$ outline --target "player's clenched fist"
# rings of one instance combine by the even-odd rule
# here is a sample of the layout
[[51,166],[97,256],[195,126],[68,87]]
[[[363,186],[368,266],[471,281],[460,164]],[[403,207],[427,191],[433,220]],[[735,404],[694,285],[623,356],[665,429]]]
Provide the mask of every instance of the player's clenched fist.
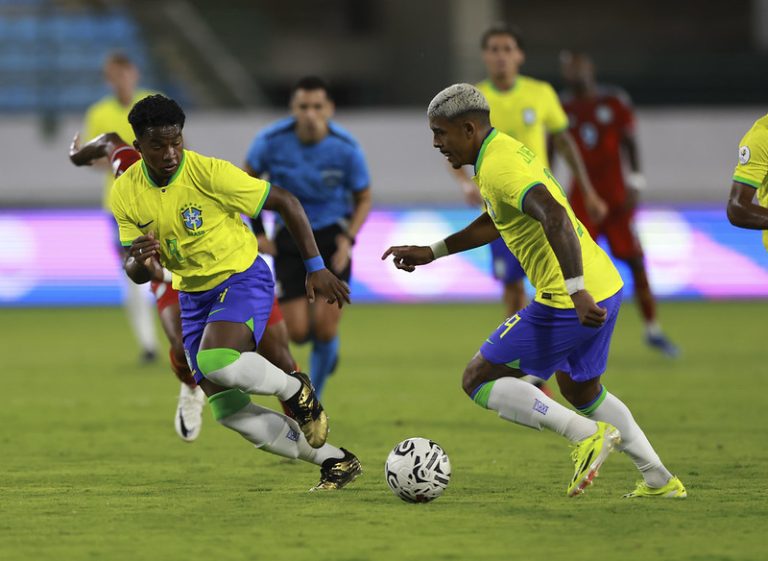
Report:
[[607,318],[607,310],[597,305],[591,295],[585,290],[581,290],[571,295],[577,315],[581,324],[587,327],[591,327],[595,328],[600,327],[604,324]]
[[427,246],[394,246],[387,249],[382,256],[382,261],[392,254],[394,265],[399,269],[409,272],[413,272],[416,266],[424,265],[432,262],[435,258],[434,254],[431,248]]

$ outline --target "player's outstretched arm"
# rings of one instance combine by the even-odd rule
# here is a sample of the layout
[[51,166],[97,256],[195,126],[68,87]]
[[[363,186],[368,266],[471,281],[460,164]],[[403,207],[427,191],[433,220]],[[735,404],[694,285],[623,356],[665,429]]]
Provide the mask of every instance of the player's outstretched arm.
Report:
[[768,209],[755,203],[754,199],[756,191],[755,187],[735,181],[732,184],[729,200],[727,206],[727,215],[731,224],[741,228],[761,230],[768,230]]
[[70,146],[69,153],[70,161],[77,166],[92,165],[94,161],[107,157],[119,146],[126,144],[119,135],[115,133],[105,133],[98,136],[88,142],[84,145],[80,146],[79,132],[75,134]]
[[315,290],[324,297],[328,303],[337,303],[340,308],[345,302],[350,303],[350,290],[348,285],[337,277],[325,267],[318,248],[309,222],[303,208],[297,198],[287,191],[273,184],[262,208],[274,211],[279,213],[296,243],[307,268],[306,290],[310,302],[314,302]]
[[430,246],[395,246],[388,248],[382,256],[382,261],[392,254],[395,266],[399,269],[409,272],[413,272],[416,266],[425,265],[443,256],[476,248],[487,244],[499,237],[499,233],[488,214],[484,212],[466,228]]
[[530,189],[523,202],[523,212],[540,222],[549,243],[560,265],[566,285],[581,323],[589,327],[599,327],[605,322],[607,311],[597,305],[592,297],[584,288],[583,267],[581,255],[581,246],[566,209],[554,199],[544,185],[539,184]]
[[584,197],[586,209],[593,221],[598,224],[604,220],[608,212],[608,208],[606,204],[598,195],[593,186],[586,170],[586,168],[576,146],[575,142],[568,131],[564,130],[552,136],[553,143],[560,156],[562,156],[574,177],[578,180],[578,183]]

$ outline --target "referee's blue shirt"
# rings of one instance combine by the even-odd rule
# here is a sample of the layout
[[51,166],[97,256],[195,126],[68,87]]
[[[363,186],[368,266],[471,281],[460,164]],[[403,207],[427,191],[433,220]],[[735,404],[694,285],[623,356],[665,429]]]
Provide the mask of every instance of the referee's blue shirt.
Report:
[[333,122],[329,122],[329,134],[316,144],[302,144],[295,132],[295,118],[291,117],[276,122],[263,130],[256,136],[247,153],[246,161],[250,167],[261,175],[267,175],[270,182],[287,190],[297,197],[303,206],[313,230],[318,230],[338,222],[350,216],[353,209],[352,193],[368,188],[370,181],[369,174],[361,147],[349,132]]

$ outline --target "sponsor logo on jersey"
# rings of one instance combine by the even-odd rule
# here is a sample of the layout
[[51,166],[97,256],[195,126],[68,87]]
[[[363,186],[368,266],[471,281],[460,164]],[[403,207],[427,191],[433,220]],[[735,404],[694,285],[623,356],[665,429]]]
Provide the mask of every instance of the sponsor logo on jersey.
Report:
[[739,164],[743,165],[747,164],[750,160],[751,156],[751,152],[748,146],[744,145],[739,148]]
[[598,123],[603,124],[607,124],[612,122],[613,118],[613,110],[607,105],[598,105],[596,109],[596,119]]
[[344,174],[343,170],[337,169],[325,169],[320,172],[322,184],[327,187],[334,187],[342,183],[344,178]]

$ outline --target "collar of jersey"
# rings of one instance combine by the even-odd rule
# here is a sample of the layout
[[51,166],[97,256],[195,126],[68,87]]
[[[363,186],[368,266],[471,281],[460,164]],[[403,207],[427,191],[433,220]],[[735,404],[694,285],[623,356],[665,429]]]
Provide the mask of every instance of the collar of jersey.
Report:
[[[180,174],[183,169],[185,163],[186,155],[185,150],[182,154],[182,159],[177,170],[171,177],[166,185],[162,187],[167,187],[171,185],[174,181]],[[141,163],[142,169],[145,177],[151,186],[158,188],[162,186],[157,185],[151,177],[149,173],[144,160],[142,158]]]
[[495,128],[491,128],[491,129],[484,140],[479,152],[477,159],[474,165],[475,175],[479,174],[480,167],[486,150],[489,143],[497,136],[498,132]]
[[503,95],[510,94],[516,91],[520,82],[521,75],[519,73],[515,78],[515,80],[511,88],[506,90],[502,90],[498,89],[490,78],[488,80],[489,85],[492,90],[497,93]]

